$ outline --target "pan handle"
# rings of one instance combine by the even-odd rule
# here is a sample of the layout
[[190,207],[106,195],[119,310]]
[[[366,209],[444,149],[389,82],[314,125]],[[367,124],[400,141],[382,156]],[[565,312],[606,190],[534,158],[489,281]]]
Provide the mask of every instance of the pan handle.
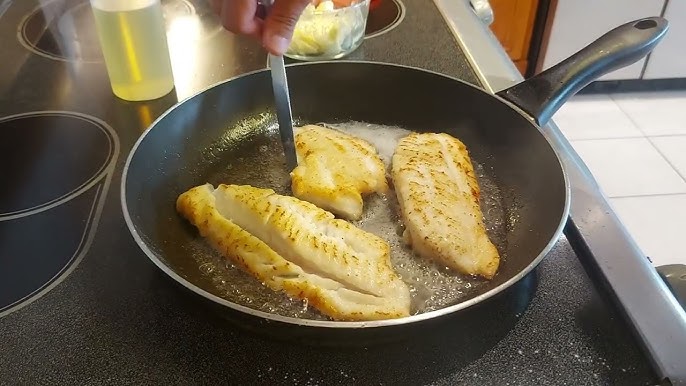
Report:
[[605,74],[634,63],[649,54],[664,36],[668,28],[668,21],[660,17],[649,17],[630,22],[613,29],[560,63],[524,81],[497,93],[497,95],[513,103],[532,116],[538,125],[545,125],[559,108],[570,98],[587,85]]

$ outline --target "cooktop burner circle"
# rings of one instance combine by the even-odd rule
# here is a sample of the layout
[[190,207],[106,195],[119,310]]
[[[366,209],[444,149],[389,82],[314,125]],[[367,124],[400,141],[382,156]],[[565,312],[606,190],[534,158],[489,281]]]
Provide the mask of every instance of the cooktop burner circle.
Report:
[[100,50],[93,17],[88,3],[81,0],[57,0],[48,2],[37,7],[23,18],[20,24],[17,35],[19,41],[24,47],[37,54],[52,59],[65,61],[99,62],[103,60]]
[[[22,19],[17,32],[17,38],[24,47],[37,54],[51,59],[63,61],[72,61],[96,63],[104,61],[91,8],[87,0],[54,0],[37,7]],[[208,22],[204,19],[214,16],[209,5],[206,1],[198,0],[162,0],[162,8],[168,35],[178,21],[180,28],[188,25],[187,21],[197,19],[198,23],[204,27]],[[212,36],[222,28],[219,24],[218,28],[214,23],[212,28],[200,31],[200,38],[206,38]]]
[[365,33],[365,38],[372,38],[381,35],[390,31],[399,25],[403,20],[405,16],[405,5],[399,0],[377,0],[378,1],[377,5],[373,5],[376,0],[372,0],[368,17]]
[[16,115],[0,118],[0,134],[3,139],[0,143],[0,164],[3,168],[3,183],[0,187],[0,220],[22,216],[54,206],[86,190],[103,176],[113,155],[114,143],[103,124],[93,117],[79,114],[62,112],[40,112]]
[[60,282],[74,269],[89,247],[119,151],[118,139],[113,129],[97,118],[80,113],[63,111],[42,111],[0,117],[0,163],[3,169],[3,182],[0,186],[0,317],[5,315],[29,303],[46,293]]

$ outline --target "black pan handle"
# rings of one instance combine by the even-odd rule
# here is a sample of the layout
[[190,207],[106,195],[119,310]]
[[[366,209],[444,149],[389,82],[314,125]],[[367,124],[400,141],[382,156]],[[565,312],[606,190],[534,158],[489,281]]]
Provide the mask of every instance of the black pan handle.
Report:
[[633,21],[615,28],[565,60],[529,79],[497,93],[501,97],[510,101],[532,116],[539,125],[545,125],[557,110],[570,98],[584,87],[605,74],[634,63],[649,54],[664,36],[668,29],[668,21],[660,17],[651,17]]

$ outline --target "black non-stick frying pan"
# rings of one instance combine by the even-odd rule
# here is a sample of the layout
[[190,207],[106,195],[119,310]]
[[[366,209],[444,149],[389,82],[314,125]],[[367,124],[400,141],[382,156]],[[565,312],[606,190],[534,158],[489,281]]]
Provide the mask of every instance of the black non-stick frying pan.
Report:
[[[435,270],[425,276],[444,284],[414,285],[413,297],[432,298],[433,305],[406,318],[368,322],[331,322],[304,305],[271,291],[227,262],[207,246],[196,230],[175,212],[175,199],[185,190],[204,183],[250,184],[288,194],[289,180],[276,127],[269,71],[263,70],[222,82],[176,105],[156,120],[133,147],[123,172],[121,195],[124,214],[132,235],[148,257],[166,274],[219,308],[259,320],[311,328],[332,329],[382,328],[409,324],[454,313],[489,298],[516,283],[541,261],[560,236],[569,209],[569,186],[561,162],[537,124],[544,124],[569,97],[603,74],[635,62],[649,53],[667,31],[667,20],[655,17],[628,23],[613,30],[562,63],[495,96],[459,80],[416,68],[368,62],[332,62],[292,65],[287,68],[294,119],[300,124],[320,123],[342,127],[369,123],[367,134],[382,140],[394,136],[390,126],[418,132],[445,132],[465,142],[477,166],[487,227],[503,258],[497,276],[489,282]],[[430,272],[429,267],[418,265],[418,272]],[[399,238],[398,234],[382,234],[387,239]],[[430,293],[437,288],[452,295]]]

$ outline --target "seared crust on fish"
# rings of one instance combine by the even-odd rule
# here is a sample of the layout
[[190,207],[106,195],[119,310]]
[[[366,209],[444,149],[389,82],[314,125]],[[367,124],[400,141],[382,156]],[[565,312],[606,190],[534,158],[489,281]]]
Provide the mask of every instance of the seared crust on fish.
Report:
[[291,297],[305,300],[322,313],[336,320],[355,321],[386,319],[408,316],[410,311],[410,294],[407,286],[394,271],[390,262],[390,249],[387,243],[378,237],[362,230],[343,220],[335,219],[332,214],[297,198],[278,195],[271,189],[262,189],[249,186],[221,185],[216,189],[210,184],[195,187],[180,195],[177,201],[177,211],[195,226],[214,248],[275,291],[283,291]]
[[405,226],[405,240],[419,256],[437,261],[463,274],[478,275],[491,280],[498,269],[500,259],[498,251],[487,235],[479,202],[480,189],[465,145],[460,141],[444,133],[438,134],[431,133],[421,134],[413,133],[400,140],[392,159],[392,178]]
[[305,200],[348,220],[359,220],[363,212],[363,196],[374,192],[385,193],[388,187],[385,175],[385,167],[375,148],[366,141],[337,130],[314,125],[307,125],[296,129],[295,142],[298,165],[291,173],[292,181],[292,190],[295,197]]

